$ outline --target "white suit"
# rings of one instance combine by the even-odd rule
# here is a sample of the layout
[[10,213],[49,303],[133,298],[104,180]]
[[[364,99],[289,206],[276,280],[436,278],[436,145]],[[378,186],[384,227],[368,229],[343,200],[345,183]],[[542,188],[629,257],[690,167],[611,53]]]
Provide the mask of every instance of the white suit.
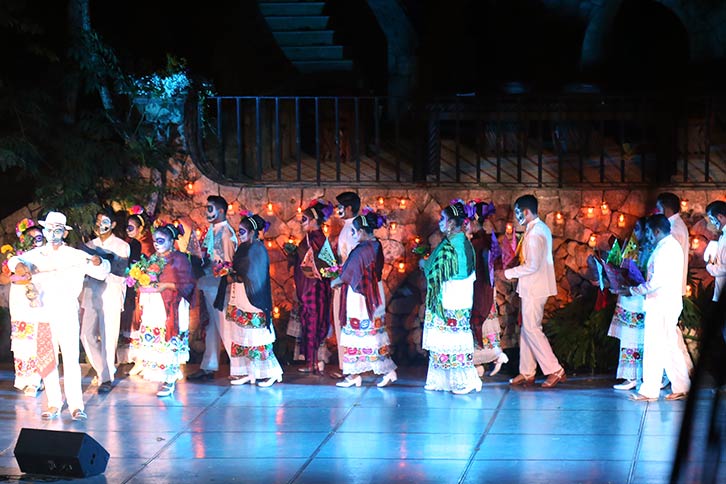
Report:
[[557,294],[557,290],[552,251],[552,236],[549,227],[537,217],[527,223],[521,246],[522,262],[519,266],[505,270],[504,274],[507,279],[519,279],[517,291],[521,299],[521,311],[522,323],[520,337],[520,373],[526,377],[534,377],[538,363],[544,374],[549,375],[560,370],[561,366],[556,358],[542,329],[542,320],[546,302],[549,297]]
[[[344,219],[344,223],[338,237],[337,250],[340,260],[341,267],[346,261],[350,253],[357,244],[352,235],[354,217],[348,219]],[[341,306],[342,293],[340,287],[333,288],[333,324],[337,343],[339,367],[342,370],[343,359],[344,355],[344,347],[340,344],[341,334],[340,305]]]
[[714,277],[714,290],[713,301],[715,302],[719,300],[719,296],[726,285],[726,231],[723,232],[718,240],[714,262],[708,264],[706,267],[707,272]]
[[686,362],[678,346],[678,339],[683,340],[677,325],[682,309],[681,285],[682,261],[682,252],[679,244],[673,236],[669,235],[659,241],[649,259],[647,280],[641,285],[631,288],[631,294],[646,296],[643,307],[645,314],[644,328],[643,383],[639,390],[640,395],[650,398],[659,398],[662,377],[664,370],[671,383],[672,393],[687,393],[690,386]]
[[[689,232],[687,227],[678,213],[677,213],[668,218],[671,226],[671,235],[678,243],[681,249],[681,257],[683,264],[681,274],[681,295],[685,296],[686,293],[690,246],[689,241]],[[684,341],[680,327],[676,327],[679,335],[678,344],[678,350],[682,353],[689,372],[693,369],[693,363]]]
[[[99,266],[93,266],[89,254],[63,244],[56,248],[49,244],[11,258],[8,264],[9,270],[14,271],[18,263],[23,263],[32,270],[34,284],[40,285],[45,319],[50,322],[54,348],[59,349],[63,355],[65,392],[70,411],[84,408],[81,384],[81,370],[79,362],[79,307],[78,298],[81,292],[85,274],[102,281],[110,271],[110,263],[104,259]],[[45,379],[49,407],[62,408],[63,400],[60,385],[57,364],[55,368]]]

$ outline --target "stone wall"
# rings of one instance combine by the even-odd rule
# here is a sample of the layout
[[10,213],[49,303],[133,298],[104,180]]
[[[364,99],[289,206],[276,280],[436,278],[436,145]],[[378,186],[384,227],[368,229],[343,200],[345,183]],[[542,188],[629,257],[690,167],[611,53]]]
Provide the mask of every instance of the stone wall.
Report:
[[[378,230],[376,235],[383,243],[386,263],[384,273],[387,302],[387,322],[391,330],[397,360],[403,363],[421,358],[424,354],[420,348],[425,282],[418,267],[418,257],[411,252],[417,236],[434,247],[440,240],[437,225],[441,210],[454,198],[492,200],[497,208],[493,223],[501,242],[505,242],[507,223],[513,224],[515,231],[522,231],[513,221],[511,204],[519,196],[526,193],[536,194],[540,203],[540,216],[552,229],[558,294],[547,303],[549,311],[563,306],[590,285],[586,278],[586,258],[593,250],[588,243],[594,234],[596,248],[607,249],[611,235],[622,239],[628,236],[635,220],[653,208],[657,193],[638,190],[498,189],[406,188],[392,189],[360,188],[349,186],[292,188],[242,187],[222,186],[204,177],[192,168],[193,189],[189,195],[164,200],[163,217],[180,219],[184,225],[202,233],[206,229],[205,210],[206,196],[220,194],[232,205],[228,216],[233,227],[237,227],[240,209],[247,209],[260,214],[272,224],[265,237],[270,253],[274,304],[281,308],[282,318],[294,304],[294,283],[281,246],[291,238],[298,242],[302,236],[297,207],[319,197],[333,201],[338,193],[349,190],[358,192],[364,204],[385,212],[390,226]],[[708,202],[724,197],[722,191],[670,189],[688,202],[683,216],[690,228],[692,238],[699,238],[690,265],[706,282],[702,253],[707,241],[716,238],[702,216]],[[498,299],[502,316],[502,343],[505,348],[515,346],[518,337],[517,316],[517,300],[513,285],[500,277],[497,283]],[[38,215],[39,207],[27,207],[1,222],[3,243],[14,239],[14,224],[22,217]],[[340,220],[333,218],[327,226],[331,240],[335,239],[342,225]],[[284,333],[285,321],[277,321]],[[603,201],[607,203],[607,211],[602,210]],[[7,337],[0,338],[7,347]]]

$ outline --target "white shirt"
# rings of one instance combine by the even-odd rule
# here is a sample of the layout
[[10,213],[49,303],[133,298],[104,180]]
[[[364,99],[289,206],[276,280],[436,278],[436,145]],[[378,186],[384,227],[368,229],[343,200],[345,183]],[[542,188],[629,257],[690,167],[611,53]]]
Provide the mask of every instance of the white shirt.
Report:
[[98,237],[86,243],[86,245],[100,255],[103,254],[114,254],[111,264],[111,271],[105,280],[107,284],[125,285],[125,279],[123,275],[125,270],[128,265],[128,261],[130,254],[130,247],[128,243],[113,234],[111,234],[104,242]]
[[345,263],[350,253],[357,244],[352,235],[354,218],[347,219],[344,219],[344,223],[338,237],[337,248],[341,261],[341,265]]
[[714,290],[713,301],[718,301],[720,295],[724,287],[726,287],[726,232],[722,232],[717,244],[717,248],[714,262],[707,264],[706,269],[708,273],[714,277]]
[[78,298],[83,286],[84,276],[88,275],[96,279],[104,280],[110,271],[110,262],[102,258],[100,266],[94,266],[90,260],[92,256],[80,250],[68,246],[64,244],[54,250],[51,243],[11,258],[8,263],[8,267],[13,273],[18,263],[23,263],[29,267],[33,274],[39,273],[38,281],[41,281],[44,307],[51,312],[48,317],[53,318],[52,311],[65,309],[78,311]]
[[687,227],[678,213],[677,213],[668,218],[671,226],[671,234],[681,247],[683,263],[682,274],[682,278],[681,296],[686,294],[689,255],[689,232]]
[[544,298],[558,294],[554,268],[552,249],[552,236],[549,227],[537,217],[527,224],[522,242],[521,250],[524,257],[523,263],[516,267],[505,270],[504,274],[507,279],[519,278],[517,293],[522,297]]
[[647,315],[648,311],[664,312],[672,312],[678,315],[682,309],[682,299],[680,279],[682,272],[682,254],[680,245],[672,235],[668,235],[659,241],[648,260],[647,269],[647,280],[643,283],[630,289],[631,294],[645,296],[643,308]]

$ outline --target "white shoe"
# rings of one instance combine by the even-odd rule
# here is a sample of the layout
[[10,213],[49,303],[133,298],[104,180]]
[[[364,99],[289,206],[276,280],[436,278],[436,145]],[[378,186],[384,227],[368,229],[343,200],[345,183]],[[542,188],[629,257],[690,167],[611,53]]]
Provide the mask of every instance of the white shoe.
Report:
[[634,389],[637,385],[637,381],[635,380],[626,380],[622,383],[613,385],[614,390],[630,390]]
[[501,369],[502,365],[508,363],[509,360],[507,355],[503,352],[498,356],[498,357],[496,361],[495,360],[495,365],[493,369],[490,373],[489,376],[493,376],[497,374]]
[[279,376],[270,378],[257,384],[260,387],[269,387],[273,385],[274,383],[278,382],[282,383],[282,375]]
[[395,370],[392,370],[383,376],[383,377],[379,383],[377,383],[377,387],[381,388],[386,386],[391,383],[397,381],[397,374]]
[[164,397],[172,395],[175,389],[175,385],[174,381],[169,383],[162,383],[157,392],[156,395],[160,397]]
[[140,375],[143,371],[143,363],[139,360],[137,360],[134,364],[134,366],[128,371],[128,375]]
[[480,392],[482,388],[482,382],[478,378],[476,382],[463,388],[459,389],[453,389],[452,392],[453,394],[462,395],[470,393],[472,391]]
[[239,378],[233,379],[230,382],[230,384],[235,386],[242,385],[247,384],[245,383],[255,384],[255,379],[253,378],[249,375],[246,375]]
[[349,376],[344,380],[340,382],[336,383],[336,386],[346,388],[353,386],[360,387],[362,383],[362,379],[360,375],[358,375],[353,377]]

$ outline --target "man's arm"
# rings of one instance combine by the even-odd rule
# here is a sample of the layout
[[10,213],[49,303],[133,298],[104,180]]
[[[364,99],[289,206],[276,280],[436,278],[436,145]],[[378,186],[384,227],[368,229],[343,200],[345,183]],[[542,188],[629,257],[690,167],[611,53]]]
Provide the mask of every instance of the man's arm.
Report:
[[533,232],[527,235],[526,243],[524,246],[524,263],[513,268],[507,269],[504,272],[506,279],[511,279],[520,278],[534,273],[538,271],[547,255],[545,253],[547,245],[545,235]]

